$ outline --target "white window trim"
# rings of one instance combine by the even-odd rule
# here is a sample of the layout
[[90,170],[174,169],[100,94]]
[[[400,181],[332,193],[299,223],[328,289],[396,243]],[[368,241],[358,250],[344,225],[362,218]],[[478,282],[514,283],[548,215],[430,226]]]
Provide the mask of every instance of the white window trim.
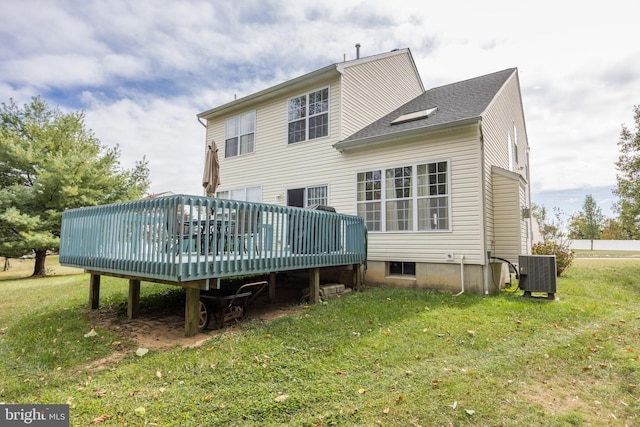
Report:
[[[250,201],[260,203],[263,201],[263,185],[247,185],[249,186],[229,188],[224,190],[218,190],[216,193],[216,197],[220,197],[220,193],[227,193],[228,197],[227,198],[231,200],[246,201],[247,190],[251,188],[252,189],[260,189],[260,200],[256,201]],[[236,192],[239,191],[244,191],[245,199],[230,199],[232,192]]]
[[327,191],[326,197],[327,201],[326,205],[330,206],[330,188],[329,184],[313,184],[315,185],[297,186],[293,187],[289,187],[285,189],[285,193],[293,189],[304,189],[304,197],[303,204],[305,208],[309,207],[308,200],[308,190],[311,188],[317,188],[322,187],[326,188],[326,193]]
[[[434,160],[426,160],[408,164],[380,167],[372,167],[365,169],[355,171],[355,192],[354,190],[355,207],[354,212],[358,212],[358,202],[357,197],[358,181],[357,174],[377,170],[381,170],[381,191],[382,199],[379,200],[381,204],[381,230],[369,230],[370,233],[400,234],[413,233],[427,234],[436,233],[449,233],[453,231],[452,226],[452,214],[451,159],[438,159]],[[438,163],[447,162],[447,181],[448,215],[447,219],[448,225],[448,229],[424,230],[418,230],[418,202],[419,198],[417,194],[417,166],[427,164]],[[386,204],[387,200],[386,195],[386,171],[390,169],[408,167],[412,167],[412,204],[413,226],[411,230],[397,230],[387,231],[386,226]],[[444,197],[442,196],[433,196],[436,197]]]
[[[295,146],[306,142],[318,140],[330,137],[331,133],[331,105],[332,101],[331,86],[326,86],[318,88],[302,93],[298,94],[287,99],[286,104],[286,121],[287,125],[286,132],[286,146]],[[312,93],[320,91],[327,88],[328,96],[327,123],[327,135],[320,137],[309,139],[309,120],[310,116],[308,115],[309,95]],[[297,142],[289,143],[289,132],[288,127],[291,122],[288,117],[289,109],[289,101],[300,96],[306,96],[306,100],[307,114],[305,118],[306,125],[305,130],[305,139]],[[314,117],[318,115],[317,113]],[[297,119],[296,121],[301,119]]]
[[[235,115],[228,118],[224,120],[224,159],[231,159],[255,153],[256,149],[257,131],[257,110],[253,109]],[[231,137],[227,135],[227,122],[232,119],[237,118],[249,113],[253,113],[254,119],[254,128],[253,133],[254,137],[253,144],[253,151],[245,153],[240,153],[241,139],[242,134],[240,132],[237,136],[238,140],[238,154],[231,156],[227,156],[227,148],[226,141]]]

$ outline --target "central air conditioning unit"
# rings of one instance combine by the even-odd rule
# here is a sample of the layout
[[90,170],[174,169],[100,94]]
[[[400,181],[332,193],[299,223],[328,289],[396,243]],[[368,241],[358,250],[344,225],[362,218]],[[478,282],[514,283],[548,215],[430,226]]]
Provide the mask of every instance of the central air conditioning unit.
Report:
[[524,296],[531,296],[531,292],[542,292],[547,293],[547,299],[554,299],[557,288],[556,261],[555,255],[519,255],[519,286],[524,292]]

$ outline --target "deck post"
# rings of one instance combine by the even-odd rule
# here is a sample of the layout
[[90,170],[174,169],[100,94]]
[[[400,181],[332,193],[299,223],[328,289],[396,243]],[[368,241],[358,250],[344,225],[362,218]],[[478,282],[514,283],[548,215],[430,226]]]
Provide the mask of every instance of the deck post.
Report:
[[185,317],[185,336],[190,337],[194,336],[198,333],[198,329],[200,306],[200,290],[196,288],[186,288]]
[[140,297],[140,279],[130,279],[129,282],[128,307],[128,319],[134,319],[139,317]]
[[360,290],[361,280],[361,273],[360,264],[354,264],[352,265],[353,273],[353,282],[354,290],[358,291]]
[[100,282],[101,276],[98,274],[91,274],[90,277],[89,303],[91,309],[94,310],[99,308],[99,304]]
[[320,269],[318,267],[310,269],[309,275],[310,283],[309,281],[310,287],[310,291],[309,295],[310,303],[314,304],[320,302],[320,296],[319,292],[320,288]]
[[275,301],[276,293],[276,280],[277,276],[275,272],[271,272],[269,275],[269,301],[271,302]]

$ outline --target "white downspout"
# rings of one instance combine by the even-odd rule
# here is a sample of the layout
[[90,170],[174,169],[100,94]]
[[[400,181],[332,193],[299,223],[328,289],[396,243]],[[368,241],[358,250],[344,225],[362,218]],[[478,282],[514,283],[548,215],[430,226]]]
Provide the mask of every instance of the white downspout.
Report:
[[460,260],[460,266],[461,286],[461,291],[457,294],[455,295],[456,297],[464,293],[465,292],[464,283],[464,260],[465,256],[463,255],[461,255]]
[[[485,153],[484,139],[482,129],[482,118],[478,122],[478,130],[480,141],[480,152],[481,174],[481,202],[482,228],[481,237],[482,239],[481,246],[485,254],[487,253],[486,241],[487,227],[487,221],[486,217],[487,213],[486,204],[486,190]],[[489,274],[488,269],[490,268],[488,256],[483,261],[483,288],[485,296],[489,294],[488,287]]]

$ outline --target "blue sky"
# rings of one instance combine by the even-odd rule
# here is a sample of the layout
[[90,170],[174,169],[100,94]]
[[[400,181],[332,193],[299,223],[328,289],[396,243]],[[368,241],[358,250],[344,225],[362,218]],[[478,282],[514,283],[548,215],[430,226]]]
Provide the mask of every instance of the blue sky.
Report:
[[605,214],[611,215],[618,136],[623,123],[631,126],[633,105],[640,104],[640,45],[636,41],[637,18],[640,14],[640,2],[616,0],[600,3],[543,1],[517,3],[501,0],[443,2],[430,0],[381,2],[340,0],[312,2],[298,0],[202,1],[143,1],[24,0],[2,2],[0,9],[0,101],[23,103],[38,95],[64,110],[85,110],[87,124],[105,146],[120,145],[122,166],[128,168],[144,156],[149,160],[152,184],[150,191],[202,194],[201,179],[205,132],[195,114],[338,61],[355,58],[355,43],[361,43],[361,57],[406,47],[410,48],[426,89],[512,67],[519,68],[530,150],[533,203],[559,207],[569,214],[579,211],[586,194],[593,194]]

